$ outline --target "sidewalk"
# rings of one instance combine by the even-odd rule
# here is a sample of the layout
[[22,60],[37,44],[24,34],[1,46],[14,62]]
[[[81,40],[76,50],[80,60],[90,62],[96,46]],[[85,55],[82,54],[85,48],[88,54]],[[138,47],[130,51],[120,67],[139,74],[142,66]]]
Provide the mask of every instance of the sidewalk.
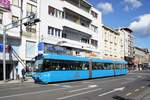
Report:
[[[11,84],[18,84],[19,83],[20,85],[21,81],[22,80],[11,80],[4,82],[5,81],[0,81],[0,85]],[[25,78],[28,79],[22,83],[34,83],[34,80],[30,77]]]

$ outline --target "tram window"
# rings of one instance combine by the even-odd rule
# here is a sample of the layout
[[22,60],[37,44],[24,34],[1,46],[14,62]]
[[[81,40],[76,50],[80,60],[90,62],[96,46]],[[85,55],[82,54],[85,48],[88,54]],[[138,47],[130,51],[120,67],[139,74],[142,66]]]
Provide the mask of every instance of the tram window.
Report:
[[88,70],[89,65],[88,64],[88,63],[81,62],[77,61],[66,61],[62,60],[64,61],[60,60],[44,60],[43,65],[43,69],[44,71],[57,70],[82,70],[83,69]]

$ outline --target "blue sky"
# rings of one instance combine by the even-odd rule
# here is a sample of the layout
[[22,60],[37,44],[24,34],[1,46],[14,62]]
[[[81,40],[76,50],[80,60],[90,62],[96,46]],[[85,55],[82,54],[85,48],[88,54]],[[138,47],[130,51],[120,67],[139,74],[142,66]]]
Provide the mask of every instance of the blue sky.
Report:
[[135,45],[144,48],[148,48],[150,51],[150,0],[88,0],[89,2],[93,4],[93,6],[100,10],[103,13],[102,18],[103,23],[108,26],[114,28],[124,27],[128,27],[132,29],[134,32]]

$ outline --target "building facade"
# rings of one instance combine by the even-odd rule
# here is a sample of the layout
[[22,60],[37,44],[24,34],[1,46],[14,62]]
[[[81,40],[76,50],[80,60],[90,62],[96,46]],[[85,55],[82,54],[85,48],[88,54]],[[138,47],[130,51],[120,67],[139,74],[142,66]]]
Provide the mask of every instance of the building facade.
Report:
[[134,53],[133,55],[134,49],[134,38],[132,32],[132,30],[128,28],[120,28],[115,30],[121,33],[119,34],[123,34],[122,35],[124,39],[123,38],[124,52],[124,59],[128,62],[128,66],[131,67],[135,66],[134,65],[133,59],[134,57]]
[[111,28],[106,26],[102,26],[102,36],[103,44],[102,42],[103,48],[102,46],[103,50],[102,52],[103,54],[103,59],[107,59],[118,60],[124,60],[124,40],[123,36],[124,38],[123,34],[122,34],[119,32]]
[[[6,31],[7,35],[7,41],[6,45],[11,45],[15,51],[19,55],[23,62],[27,64],[27,66],[32,66],[33,62],[33,58],[39,54],[40,53],[55,53],[59,54],[79,56],[90,57],[96,57],[101,58],[100,54],[101,48],[101,21],[101,14],[102,13],[97,10],[89,3],[85,0],[11,0],[9,1],[10,5],[10,10],[6,12],[1,12],[0,14],[0,18],[1,26],[6,25],[10,23],[12,23],[13,24],[9,27],[15,27]],[[6,63],[8,71],[5,72],[9,75],[7,75],[7,79],[14,79],[16,78],[15,73],[16,75],[16,67],[25,67],[12,55],[11,61],[8,53],[7,55],[7,59]],[[35,13],[37,18],[40,18],[41,22],[36,24],[37,25],[30,26],[18,25],[22,23],[16,23],[17,20],[24,18],[31,15],[31,14]],[[1,63],[3,59],[2,52],[0,53]],[[1,29],[0,31],[1,37],[3,33],[3,29]],[[21,22],[24,23],[29,20],[27,19],[26,19]],[[40,45],[44,45],[42,49],[39,49]],[[4,72],[0,72],[0,76],[2,76]],[[2,37],[1,38],[0,44],[2,44]],[[1,65],[1,69],[0,70],[2,70],[2,62]]]
[[[55,52],[69,55],[82,56],[91,57],[89,56],[94,56],[101,57],[97,55],[99,55],[100,47],[100,43],[99,39],[101,34],[99,34],[101,29],[101,13],[85,0],[54,0],[48,1],[50,0],[43,1],[41,0],[40,4],[40,11],[39,16],[41,20],[41,22],[39,26],[39,42],[43,42],[45,47],[43,52]],[[54,46],[55,50],[53,48]],[[46,9],[44,8],[47,7]]]
[[149,53],[148,49],[141,48],[137,47],[134,47],[134,63],[136,68],[141,68],[139,67],[143,68],[148,66],[149,64],[150,58],[149,57]]

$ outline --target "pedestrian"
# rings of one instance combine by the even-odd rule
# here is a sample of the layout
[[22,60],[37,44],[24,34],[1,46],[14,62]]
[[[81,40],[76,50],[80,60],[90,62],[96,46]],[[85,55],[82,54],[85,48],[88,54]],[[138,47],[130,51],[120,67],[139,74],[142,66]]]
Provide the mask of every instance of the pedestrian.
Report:
[[24,67],[21,72],[22,72],[22,82],[25,81],[25,75],[26,71]]
[[16,67],[16,79],[19,80],[19,78],[18,67]]

